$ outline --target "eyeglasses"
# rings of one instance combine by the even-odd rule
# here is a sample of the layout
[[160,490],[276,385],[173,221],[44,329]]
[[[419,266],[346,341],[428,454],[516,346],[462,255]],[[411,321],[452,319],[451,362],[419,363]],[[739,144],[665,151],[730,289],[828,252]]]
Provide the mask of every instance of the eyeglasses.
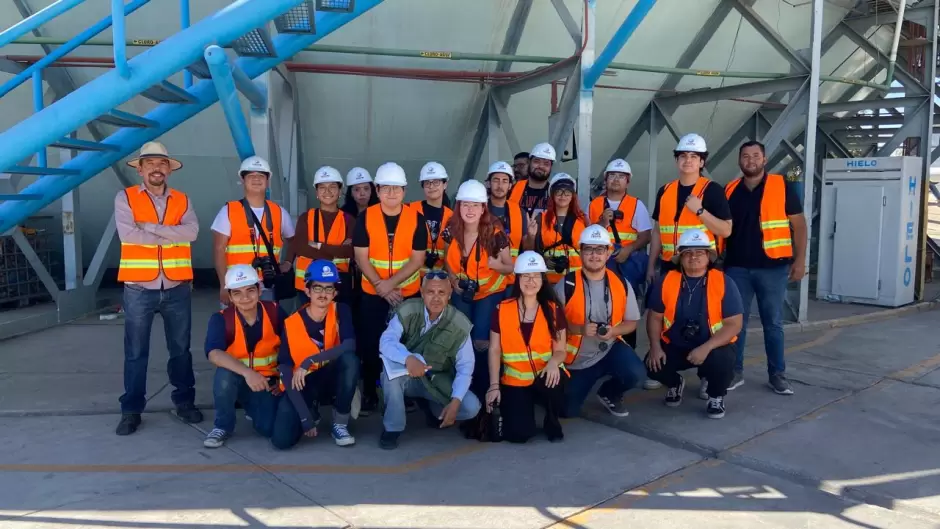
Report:
[[559,189],[561,190],[556,190],[554,193],[555,196],[564,197],[572,197],[574,193],[572,190],[566,189]]
[[582,246],[581,251],[582,254],[587,255],[593,254],[602,255],[608,251],[608,246]]
[[445,184],[445,180],[430,180],[423,182],[423,186],[426,188],[436,188],[441,187]]
[[310,286],[310,291],[315,294],[320,294],[324,293],[331,294],[336,292],[336,288],[332,286],[326,286],[316,285],[311,287]]

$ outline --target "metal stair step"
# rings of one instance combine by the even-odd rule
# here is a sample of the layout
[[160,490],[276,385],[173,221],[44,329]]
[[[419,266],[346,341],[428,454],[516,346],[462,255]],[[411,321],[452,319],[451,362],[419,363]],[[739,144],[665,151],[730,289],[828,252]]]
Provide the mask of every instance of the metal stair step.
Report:
[[152,128],[159,127],[159,123],[155,121],[123,111],[117,110],[113,110],[94,119],[97,121],[119,127]]
[[354,11],[355,5],[355,0],[316,0],[316,10],[321,11],[328,11],[350,13]]
[[23,166],[12,166],[2,171],[10,174],[33,175],[60,176],[71,176],[80,174],[80,171],[76,169],[66,169],[51,167]]
[[211,74],[209,70],[208,66],[205,60],[201,58],[197,61],[193,63],[185,68],[192,73],[196,77],[203,79],[211,79]]
[[305,0],[305,1],[291,9],[274,20],[275,26],[279,33],[312,34],[316,34],[315,25],[313,0]]
[[40,194],[15,194],[11,195],[7,194],[0,194],[0,201],[15,201],[38,200],[44,197]]
[[237,55],[249,57],[276,57],[276,54],[271,36],[266,28],[262,27],[250,31],[233,42],[232,46]]
[[197,101],[195,97],[181,87],[167,81],[161,81],[161,83],[153,86],[144,91],[141,95],[159,103],[180,103],[191,104]]
[[49,145],[50,147],[87,151],[108,151],[115,152],[120,150],[120,146],[108,144],[71,138],[63,138]]

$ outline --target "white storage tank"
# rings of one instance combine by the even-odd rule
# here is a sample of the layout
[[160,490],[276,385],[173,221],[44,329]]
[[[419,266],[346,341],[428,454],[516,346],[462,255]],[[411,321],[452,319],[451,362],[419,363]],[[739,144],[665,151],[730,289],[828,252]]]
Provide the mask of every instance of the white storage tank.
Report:
[[824,164],[819,227],[819,252],[816,296],[820,299],[895,307],[913,303],[916,271],[917,239],[921,196],[922,162],[921,157],[886,157],[874,158],[827,159]]

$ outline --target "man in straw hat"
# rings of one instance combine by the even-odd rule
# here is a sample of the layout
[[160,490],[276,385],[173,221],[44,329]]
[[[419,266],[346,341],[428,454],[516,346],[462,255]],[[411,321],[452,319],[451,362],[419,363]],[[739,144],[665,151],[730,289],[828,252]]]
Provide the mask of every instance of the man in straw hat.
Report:
[[676,252],[672,259],[679,269],[668,271],[661,279],[656,281],[650,293],[647,320],[647,331],[651,344],[646,360],[649,377],[665,385],[668,389],[665,399],[666,406],[675,407],[681,404],[685,382],[678,372],[697,367],[702,383],[699,396],[707,400],[706,413],[711,418],[720,419],[725,415],[724,398],[733,376],[737,334],[741,331],[743,307],[740,295],[734,283],[722,272],[709,266],[717,258],[709,236],[700,229],[688,229],[679,238]]
[[167,370],[170,382],[174,387],[171,397],[180,420],[187,423],[199,423],[204,417],[194,405],[195,383],[190,349],[191,329],[191,285],[193,276],[190,245],[198,236],[198,220],[188,197],[181,192],[167,187],[167,180],[172,172],[181,168],[182,164],[169,156],[163,144],[150,141],[142,146],[139,156],[127,163],[136,169],[143,184],[122,189],[115,197],[115,220],[118,235],[121,241],[121,253],[118,280],[124,284],[123,307],[125,314],[125,330],[124,393],[120,398],[122,418],[115,432],[119,435],[130,435],[138,429],[146,402],[146,387],[151,328],[155,314],[159,312],[163,318],[169,356]]

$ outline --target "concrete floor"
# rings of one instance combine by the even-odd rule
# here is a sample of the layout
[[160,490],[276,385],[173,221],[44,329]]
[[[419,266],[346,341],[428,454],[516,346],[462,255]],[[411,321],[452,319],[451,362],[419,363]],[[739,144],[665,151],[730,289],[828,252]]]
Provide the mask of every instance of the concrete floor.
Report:
[[[566,440],[558,445],[539,440],[524,446],[467,442],[454,430],[434,431],[413,419],[398,451],[386,452],[377,448],[378,417],[363,418],[351,425],[359,443],[353,448],[337,448],[328,437],[306,440],[292,452],[276,452],[243,421],[224,449],[203,449],[203,433],[211,427],[212,410],[201,425],[185,426],[170,415],[162,327],[157,319],[153,328],[149,412],[139,433],[129,437],[114,436],[121,384],[122,323],[88,320],[0,342],[0,425],[4,449],[0,454],[0,528],[121,528],[154,529],[271,527],[288,528],[527,528],[556,527],[598,529],[631,527],[770,528],[940,528],[940,335],[936,331],[939,313],[931,310],[877,322],[787,335],[788,370],[797,394],[786,398],[767,390],[761,339],[749,340],[745,385],[728,395],[728,416],[722,421],[707,420],[692,372],[684,404],[675,410],[662,406],[662,390],[629,392],[630,417],[616,419],[589,400],[582,419],[565,421]],[[201,352],[205,323],[214,308],[210,298],[199,298],[194,314],[193,341],[198,403],[211,409],[211,368]]]

